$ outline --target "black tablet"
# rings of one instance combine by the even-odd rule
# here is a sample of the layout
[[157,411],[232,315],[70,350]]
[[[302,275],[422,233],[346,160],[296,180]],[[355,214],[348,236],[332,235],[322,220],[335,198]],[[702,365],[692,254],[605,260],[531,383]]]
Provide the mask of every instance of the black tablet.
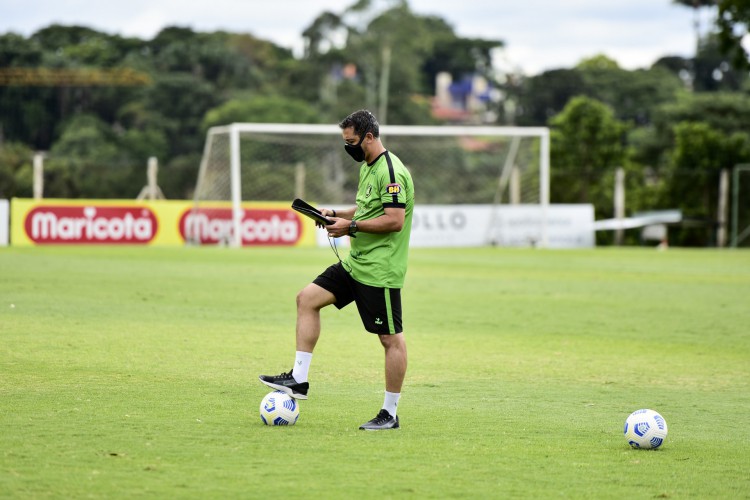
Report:
[[326,217],[321,212],[304,201],[298,198],[294,200],[292,204],[292,208],[296,211],[312,219],[320,224],[325,225],[333,224],[334,222]]

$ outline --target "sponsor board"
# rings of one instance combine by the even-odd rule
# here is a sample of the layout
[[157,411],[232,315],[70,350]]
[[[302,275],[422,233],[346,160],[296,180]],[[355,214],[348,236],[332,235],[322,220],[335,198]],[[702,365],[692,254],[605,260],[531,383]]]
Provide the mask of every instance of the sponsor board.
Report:
[[35,244],[116,244],[120,243],[133,244],[148,244],[153,240],[158,230],[158,221],[153,211],[146,207],[110,206],[82,206],[46,205],[36,207],[30,210],[24,220],[24,230],[27,237]]
[[593,229],[594,213],[593,206],[585,204],[557,204],[548,206],[545,214],[543,207],[536,205],[448,205],[416,207],[414,211],[411,242],[413,246],[438,246],[442,247],[495,245],[506,247],[527,247],[541,245],[546,218],[546,239],[548,248],[577,248],[594,246],[594,233]]
[[[282,209],[259,209],[243,210],[241,215],[240,230],[242,245],[294,245],[298,243],[303,230],[299,216],[288,208]],[[186,241],[204,244],[218,244],[233,241],[234,233],[233,212],[232,208],[204,208],[197,210],[186,210],[179,219],[179,229],[181,237]]]
[[[213,202],[195,210],[191,201],[78,200],[50,200],[12,199],[11,204],[11,244],[16,245],[78,244],[135,245],[183,245],[187,243],[220,244],[233,241],[233,211],[230,203]],[[239,216],[242,244],[248,246],[271,245],[314,245],[313,230],[303,224],[300,216],[286,203],[248,203],[242,205]]]
[[9,204],[8,200],[0,199],[0,246],[7,246],[9,242]]
[[[594,210],[591,204],[558,204],[549,206],[545,214],[539,205],[416,205],[412,218],[411,247],[465,247],[494,245],[508,247],[529,247],[541,244],[543,223],[546,216],[546,236],[548,248],[588,248],[594,246]],[[325,231],[319,231],[316,237],[318,246],[329,245]],[[348,246],[348,238],[338,238],[337,245]]]
[[[191,201],[71,200],[51,200],[13,199],[10,204],[10,243],[15,245],[75,244],[182,245],[187,243],[220,244],[233,241],[233,211],[229,203],[212,202],[195,211]],[[413,215],[411,241],[412,247],[461,247],[494,244],[500,246],[535,246],[541,242],[544,214],[541,207],[529,205],[417,205]],[[313,245],[328,246],[329,242],[325,232],[292,210],[288,203],[245,203],[239,213],[242,244],[246,246],[290,245]],[[594,247],[594,213],[592,205],[551,205],[546,212],[547,247],[552,248]],[[3,221],[7,241],[7,202],[0,201],[0,245],[3,245]],[[335,240],[339,246],[348,246],[348,237]]]

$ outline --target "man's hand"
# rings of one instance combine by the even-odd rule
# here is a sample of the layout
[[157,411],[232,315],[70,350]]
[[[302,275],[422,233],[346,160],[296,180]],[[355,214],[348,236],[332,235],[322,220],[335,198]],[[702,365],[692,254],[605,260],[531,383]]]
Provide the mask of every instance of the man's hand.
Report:
[[[332,209],[321,208],[317,210],[319,210],[321,214],[331,219],[335,216],[336,212]],[[316,221],[316,226],[320,228],[326,228],[330,226],[324,226],[324,225],[317,222]]]
[[336,217],[329,217],[329,219],[333,220],[334,224],[329,225],[325,226],[329,236],[336,238],[348,235],[351,221],[347,219]]

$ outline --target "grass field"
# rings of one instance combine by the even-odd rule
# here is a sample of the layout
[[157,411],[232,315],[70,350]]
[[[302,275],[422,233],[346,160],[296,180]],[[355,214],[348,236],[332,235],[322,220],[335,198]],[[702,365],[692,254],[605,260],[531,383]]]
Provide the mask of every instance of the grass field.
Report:
[[[257,380],[258,373],[277,373],[292,366],[296,292],[334,259],[325,249],[116,248],[60,247],[0,250],[0,498],[32,498],[750,498],[750,252],[696,250],[610,249],[559,251],[495,249],[413,250],[403,298],[410,365],[399,411],[401,430],[369,434],[356,428],[378,411],[383,398],[382,349],[375,337],[363,332],[355,308],[323,311],[323,332],[311,366],[311,398],[303,403],[296,427],[265,427],[258,417],[258,404],[267,391]],[[664,415],[671,431],[665,445],[657,451],[630,450],[621,433],[628,413],[646,406]]]

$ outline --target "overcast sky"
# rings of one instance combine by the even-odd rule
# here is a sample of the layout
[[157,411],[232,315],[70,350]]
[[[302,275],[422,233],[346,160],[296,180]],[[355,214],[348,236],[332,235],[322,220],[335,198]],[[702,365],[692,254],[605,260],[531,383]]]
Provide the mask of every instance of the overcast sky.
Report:
[[[436,15],[447,21],[460,36],[503,40],[506,45],[498,62],[507,68],[517,68],[530,75],[549,69],[572,67],[583,58],[603,52],[627,69],[647,67],[663,55],[694,56],[695,44],[692,10],[664,0],[410,0],[409,4],[416,13]],[[324,10],[340,13],[355,0],[209,0],[205,1],[163,0],[92,1],[88,0],[0,0],[0,33],[15,32],[26,36],[53,23],[84,25],[105,32],[150,39],[163,27],[171,25],[188,26],[197,31],[221,30],[248,33],[292,49],[299,55],[302,47],[301,33]],[[701,23],[705,30],[709,12],[705,11]]]

